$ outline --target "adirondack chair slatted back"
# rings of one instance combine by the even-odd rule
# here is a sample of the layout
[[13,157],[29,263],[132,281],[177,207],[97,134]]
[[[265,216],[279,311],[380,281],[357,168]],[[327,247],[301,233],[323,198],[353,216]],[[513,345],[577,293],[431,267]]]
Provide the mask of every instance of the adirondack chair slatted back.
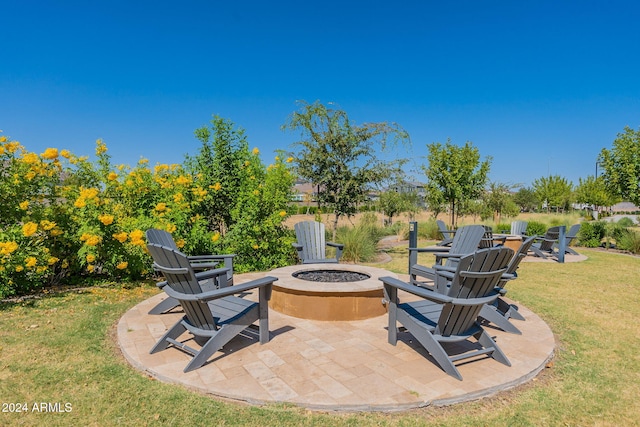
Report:
[[545,252],[552,252],[554,244],[556,243],[559,237],[560,227],[556,226],[548,229],[545,234],[542,241],[541,241],[539,249]]
[[[469,226],[466,226],[459,228],[454,237],[451,246],[450,253],[464,255],[472,253],[476,251],[485,232],[483,226],[477,225],[473,225]],[[456,267],[458,263],[458,260],[453,258],[448,258],[444,265],[450,267]]]
[[147,242],[158,244],[167,247],[171,249],[178,249],[178,248],[171,234],[167,231],[153,228],[146,231]]
[[526,231],[528,226],[528,222],[526,221],[514,221],[511,223],[511,227],[510,234],[513,235],[522,236],[526,234]]
[[581,227],[581,224],[573,224],[569,229],[565,236],[566,246],[569,246],[572,242],[577,236]]
[[[490,295],[500,280],[513,256],[513,250],[505,247],[497,247],[493,248],[482,249],[461,259],[447,296],[463,299],[480,298]],[[436,333],[444,336],[459,335],[473,326],[482,308],[482,304],[470,305],[445,304],[439,318]]]
[[[176,249],[157,244],[147,244],[149,251],[154,260],[154,268],[163,273],[167,281],[169,287],[175,291],[185,294],[201,294],[203,291],[186,256]],[[202,304],[200,301],[180,300],[180,304],[182,307],[188,320],[196,327],[207,330],[218,330],[216,320],[211,311],[206,304]]]
[[440,220],[436,220],[436,223],[441,234],[443,240],[438,244],[441,246],[447,246],[451,244],[453,239],[454,234],[455,236],[455,231],[448,229],[444,221]]
[[493,231],[492,227],[484,225],[484,233],[482,238],[478,247],[481,248],[490,248],[494,246]]
[[514,253],[512,249],[505,247],[496,247],[494,248],[482,249],[461,259],[460,263],[447,294],[449,296],[457,298],[479,298],[488,295],[495,287],[502,276],[507,270],[509,264],[513,257]]
[[[537,236],[531,236],[526,239],[522,243],[518,250],[513,256],[510,262],[505,273],[515,275],[521,261],[526,257],[528,253],[530,248],[534,242]],[[497,286],[503,287],[507,280],[501,280]]]
[[325,227],[324,223],[313,221],[305,221],[294,224],[294,227],[297,241],[302,247],[301,259],[316,259],[318,260],[326,258]]

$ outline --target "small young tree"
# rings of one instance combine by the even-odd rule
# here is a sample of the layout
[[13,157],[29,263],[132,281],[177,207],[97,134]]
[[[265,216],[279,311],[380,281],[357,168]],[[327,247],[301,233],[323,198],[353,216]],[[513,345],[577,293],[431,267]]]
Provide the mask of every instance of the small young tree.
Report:
[[339,218],[344,215],[350,216],[356,213],[358,204],[364,201],[370,187],[381,183],[400,173],[401,160],[383,161],[376,156],[377,148],[384,150],[388,142],[409,142],[409,135],[396,123],[366,123],[359,126],[352,123],[345,111],[328,107],[317,101],[312,104],[300,101],[301,109],[293,113],[282,129],[297,130],[301,131],[301,140],[295,144],[301,150],[294,156],[297,167],[297,175],[319,186],[318,201],[330,207],[334,214],[334,238]]
[[640,205],[640,129],[637,131],[625,126],[624,133],[619,133],[613,144],[612,150],[604,149],[602,150],[599,157],[599,164],[603,167],[604,171],[603,178],[606,186],[611,193],[631,202],[638,206]]
[[540,203],[534,191],[530,188],[526,187],[521,187],[512,198],[521,211],[527,212],[536,209],[540,204]]
[[442,200],[448,204],[450,216],[450,224],[452,228],[456,226],[460,208],[462,208],[465,201],[479,198],[486,184],[491,161],[491,156],[481,162],[479,150],[470,142],[466,142],[464,146],[460,147],[453,144],[448,140],[446,144],[434,143],[427,145],[429,152],[427,159],[428,165],[423,167],[427,180],[427,189],[430,200]]
[[519,210],[512,197],[510,191],[511,188],[508,184],[491,182],[488,189],[483,196],[484,205],[492,212],[494,223],[500,223],[502,216],[512,217],[518,214]]
[[391,190],[388,190],[380,194],[379,205],[380,210],[387,216],[389,225],[391,225],[394,216],[404,213],[414,213],[418,211],[418,197],[416,192],[399,192]]

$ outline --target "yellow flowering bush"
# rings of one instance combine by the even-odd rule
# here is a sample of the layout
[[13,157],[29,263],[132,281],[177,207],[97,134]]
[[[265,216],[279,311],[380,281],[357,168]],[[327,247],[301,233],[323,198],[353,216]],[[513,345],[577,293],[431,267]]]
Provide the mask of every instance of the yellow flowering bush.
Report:
[[210,137],[197,132],[204,146],[196,158],[187,158],[184,164],[162,164],[151,167],[143,157],[133,166],[111,164],[108,147],[102,140],[96,141],[95,160],[50,146],[40,153],[30,152],[18,142],[0,134],[0,199],[13,202],[0,204],[0,298],[30,292],[68,278],[97,277],[112,279],[137,279],[152,273],[152,263],[146,248],[145,230],[154,227],[170,231],[184,253],[238,253],[238,271],[269,268],[287,264],[291,259],[291,237],[283,227],[293,176],[279,156],[268,171],[260,161],[258,148],[250,150],[243,133],[226,120],[216,118]]

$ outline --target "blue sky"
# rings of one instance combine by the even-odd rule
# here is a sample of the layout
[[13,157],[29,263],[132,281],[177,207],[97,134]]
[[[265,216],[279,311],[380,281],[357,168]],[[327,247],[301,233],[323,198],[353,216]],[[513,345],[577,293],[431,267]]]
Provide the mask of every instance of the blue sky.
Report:
[[640,3],[633,1],[376,1],[199,1],[68,1],[0,0],[1,31],[0,44],[0,130],[32,151],[41,152],[48,147],[67,148],[79,155],[92,155],[97,137],[105,141],[114,162],[134,165],[142,155],[152,163],[181,163],[186,153],[196,154],[199,144],[192,132],[218,114],[245,129],[251,147],[259,147],[267,164],[277,149],[289,150],[299,134],[280,131],[299,100],[333,102],[346,111],[355,123],[389,121],[399,123],[412,137],[412,150],[402,148],[386,156],[410,157],[414,170],[426,163],[427,143],[451,141],[459,146],[470,140],[484,156],[492,156],[491,181],[528,184],[542,176],[559,174],[577,184],[579,178],[594,174],[597,155],[627,126],[640,129]]

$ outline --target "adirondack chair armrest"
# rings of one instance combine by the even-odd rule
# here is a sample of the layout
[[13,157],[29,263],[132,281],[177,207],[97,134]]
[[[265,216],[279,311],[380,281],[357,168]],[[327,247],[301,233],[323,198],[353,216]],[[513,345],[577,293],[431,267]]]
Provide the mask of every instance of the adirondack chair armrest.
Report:
[[386,276],[378,278],[383,282],[384,285],[393,287],[423,298],[425,298],[437,302],[445,303],[452,302],[453,298],[433,291],[406,283],[398,279]]
[[215,268],[219,263],[218,261],[212,262],[207,262],[203,260],[201,261],[196,261],[190,262],[191,266],[194,270],[207,270]]
[[512,273],[503,273],[501,280],[505,280],[508,281],[516,279],[518,277],[516,272]]
[[451,298],[451,303],[456,305],[469,306],[486,304],[490,304],[497,299],[501,295],[498,291],[494,289],[491,294],[484,297],[476,298]]
[[211,279],[220,276],[225,275],[230,269],[226,267],[221,267],[223,268],[219,268],[205,271],[196,273],[195,276],[198,281]]
[[433,266],[436,275],[439,276],[443,277],[450,280],[454,277],[456,269],[455,267],[449,267],[437,264]]
[[450,248],[441,246],[430,246],[432,247],[416,248],[408,247],[409,252],[426,253],[444,253],[451,249]]
[[235,254],[213,254],[209,255],[203,255],[187,256],[188,261],[208,261],[212,260],[221,261],[227,259],[232,259],[238,255]]
[[269,276],[266,277],[254,280],[238,285],[218,289],[197,294],[187,294],[175,291],[169,286],[165,286],[165,292],[171,297],[181,300],[206,302],[212,300],[222,298],[228,296],[245,292],[253,289],[271,285],[271,284],[279,279]]
[[337,248],[342,249],[344,248],[344,244],[341,244],[333,242],[326,242],[326,245],[329,246]]
[[[201,301],[207,301],[245,292],[254,289],[272,285],[278,278],[270,276],[266,276],[263,278],[257,279],[230,287],[223,288],[201,294]],[[269,298],[270,296],[270,292],[268,292]]]
[[296,243],[292,243],[292,246],[298,251],[302,251],[303,249],[303,245]]
[[503,244],[506,242],[507,236],[495,236],[494,234],[493,239],[493,241],[497,241]]
[[449,253],[443,252],[445,253],[434,253],[434,254],[436,258],[436,265],[441,264],[443,259],[447,259],[452,258],[459,259],[464,256],[466,255],[464,254],[455,254]]

